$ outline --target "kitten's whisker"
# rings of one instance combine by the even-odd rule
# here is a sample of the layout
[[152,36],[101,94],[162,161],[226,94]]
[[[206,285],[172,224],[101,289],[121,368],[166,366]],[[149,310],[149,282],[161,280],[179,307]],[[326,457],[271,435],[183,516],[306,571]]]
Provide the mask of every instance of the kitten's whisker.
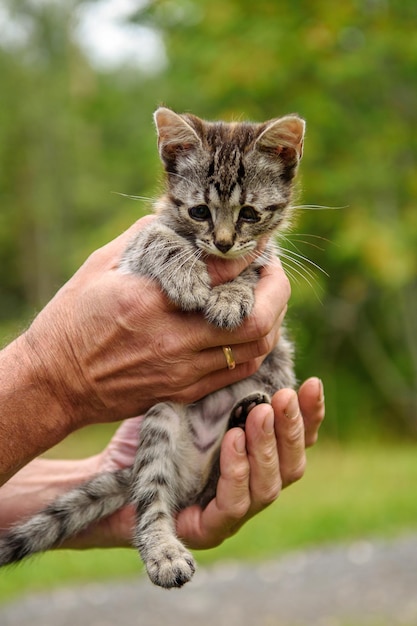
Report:
[[318,239],[322,240],[328,243],[335,244],[331,240],[319,235],[308,233],[296,233],[292,232],[287,236],[296,237],[302,237],[300,236]]
[[195,265],[201,258],[202,254],[203,254],[201,250],[196,250],[193,256],[194,256],[194,260],[190,267],[189,272],[190,277],[193,270]]
[[[178,244],[174,243],[167,245],[166,242],[153,242],[152,245],[152,249],[154,252],[165,251],[163,252],[168,252],[172,250],[178,250]],[[187,250],[181,250],[181,255],[189,253],[189,251]]]
[[[316,249],[322,252],[324,252],[325,249],[322,247],[318,245],[305,240],[300,239],[299,242],[300,243],[307,245]],[[286,239],[294,248],[298,250],[298,249],[295,245],[290,239],[286,238]]]
[[[321,305],[323,303],[321,297],[317,291],[316,287],[321,289],[321,287],[315,278],[314,275],[310,276],[311,280],[299,269],[290,264],[290,262],[295,263],[294,259],[285,256],[281,260],[283,266],[285,271],[290,277],[293,281],[294,280],[298,285],[300,281],[297,279],[295,279],[294,273],[303,279],[309,286],[312,290]],[[306,269],[301,265],[299,266],[303,269]]]
[[178,269],[179,271],[192,257],[193,259],[194,254],[187,251],[179,255],[176,255],[169,261],[164,265],[164,270],[169,272],[173,268],[170,278],[175,279],[175,275]]
[[[289,262],[291,262],[293,269],[295,269],[294,265],[304,272],[306,280],[311,286],[311,282],[307,278],[307,277],[317,285],[321,287],[317,278],[314,272],[313,268],[321,270],[327,277],[328,275],[325,271],[316,264],[308,259],[308,258],[296,253],[292,250],[289,250],[285,248],[281,248],[279,254],[280,258],[285,258]],[[313,267],[310,267],[305,263],[309,263]]]
[[167,171],[168,176],[169,175],[176,176],[189,183],[192,182],[189,179],[175,172],[169,171]]
[[305,275],[315,282],[318,283],[317,279],[313,271],[313,270],[308,267],[307,267],[300,261],[294,258],[290,255],[289,254],[281,253],[280,256],[281,260],[283,258],[292,263],[294,268],[294,266],[296,266],[305,272]]
[[278,233],[277,238],[286,242],[294,248],[297,252],[301,253],[301,252],[297,245],[291,240],[289,236],[288,236],[283,233]]
[[255,262],[256,263],[262,266],[263,266],[267,265],[270,261],[271,259],[271,255],[264,251],[260,252],[255,250],[251,250],[246,256],[251,260],[251,263]]
[[[300,252],[299,248],[298,247],[292,239],[290,235],[287,236],[283,234],[280,234],[280,238],[286,241],[292,246],[299,252]],[[316,244],[314,244],[308,241],[299,239],[297,242],[298,243],[304,244],[324,252],[324,248],[323,248]]]
[[254,262],[262,266],[264,266],[268,264],[274,256],[278,256],[278,248],[274,241],[270,239],[269,246],[269,250],[263,250],[260,252],[256,248],[250,251],[244,256],[249,258],[251,262]]
[[333,206],[315,205],[310,204],[312,205],[305,204],[307,205],[290,205],[289,209],[302,210],[340,210],[349,208],[349,206],[348,205],[344,206]]
[[155,198],[153,198],[137,195],[126,194],[121,192],[113,191],[110,193],[117,195],[131,199],[136,200],[142,200],[153,203],[155,200]]
[[[175,276],[177,269],[182,268],[184,264],[186,264],[188,260],[194,256],[197,252],[185,249],[178,254],[174,255],[172,259],[165,263],[164,268],[168,273],[172,266],[174,271],[172,271],[169,277],[170,279],[175,280]],[[165,253],[171,250],[178,250],[178,245],[173,243],[173,244],[167,246],[165,242],[154,242],[152,248],[153,246],[153,253]]]
[[[294,238],[306,237],[308,239],[313,239],[325,242],[325,243],[337,246],[335,242],[325,237],[313,234],[307,233],[289,233],[286,238],[293,243],[292,240]],[[314,247],[322,251],[324,251],[325,248],[318,245],[310,241],[302,239],[298,239],[299,242],[309,246]]]
[[309,264],[321,272],[327,277],[329,277],[329,275],[323,268],[313,261],[304,255],[294,251],[295,250],[290,250],[286,248],[279,248],[290,255],[294,256]]
[[192,259],[194,259],[194,263],[192,265],[191,270],[198,258],[197,251],[191,250],[184,250],[181,254],[177,255],[166,264],[164,269],[170,271],[170,266],[174,265],[174,270],[169,278],[172,278],[172,280],[175,280],[175,274],[185,265]]
[[[300,282],[299,276],[298,278],[293,271],[293,268],[284,260],[282,260],[282,265],[286,275],[292,281],[299,286]],[[305,279],[304,276],[303,279]]]

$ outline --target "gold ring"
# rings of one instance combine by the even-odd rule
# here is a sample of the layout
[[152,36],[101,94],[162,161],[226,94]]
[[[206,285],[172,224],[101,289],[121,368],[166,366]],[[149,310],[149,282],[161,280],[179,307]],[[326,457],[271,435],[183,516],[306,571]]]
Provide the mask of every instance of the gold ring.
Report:
[[223,346],[225,347],[222,347],[223,352],[226,359],[228,370],[232,370],[236,367],[236,363],[233,354],[231,347],[227,346]]

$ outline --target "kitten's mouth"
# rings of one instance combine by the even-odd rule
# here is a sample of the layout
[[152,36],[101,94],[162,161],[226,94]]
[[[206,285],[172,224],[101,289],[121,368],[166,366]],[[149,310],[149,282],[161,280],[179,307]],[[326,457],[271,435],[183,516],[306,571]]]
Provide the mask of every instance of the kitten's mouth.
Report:
[[265,236],[260,238],[256,243],[252,241],[250,245],[245,246],[238,249],[231,247],[223,251],[219,247],[206,245],[202,241],[199,247],[206,259],[212,258],[213,259],[220,259],[227,262],[239,259],[245,259],[245,257],[249,257],[252,262],[256,257],[262,254],[269,239],[269,236]]
[[253,245],[242,248],[237,249],[232,247],[222,250],[221,248],[212,246],[208,247],[201,244],[200,249],[206,257],[210,257],[226,261],[230,261],[242,258],[250,254],[255,254],[259,246],[253,246]]
[[211,250],[207,255],[212,256],[225,260],[232,260],[244,257],[244,256],[250,252],[246,250],[233,250],[231,249],[223,253],[221,250]]

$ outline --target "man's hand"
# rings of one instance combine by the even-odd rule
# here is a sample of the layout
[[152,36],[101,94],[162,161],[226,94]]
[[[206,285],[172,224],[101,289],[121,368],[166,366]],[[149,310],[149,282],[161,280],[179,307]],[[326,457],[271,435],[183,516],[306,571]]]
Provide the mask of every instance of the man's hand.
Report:
[[[72,422],[73,429],[90,423],[124,419],[144,412],[157,402],[168,400],[190,403],[217,389],[247,377],[257,370],[262,361],[278,341],[280,325],[285,314],[290,291],[288,280],[277,258],[263,269],[255,292],[256,304],[250,317],[234,332],[219,329],[207,323],[200,314],[179,312],[167,299],[156,282],[145,277],[123,273],[118,269],[120,258],[133,235],[148,224],[152,217],[141,219],[119,238],[95,252],[41,312],[21,339],[21,349],[26,350],[39,376],[39,384],[61,403]],[[232,371],[227,370],[222,345],[232,346],[237,367]],[[240,273],[243,260],[229,261],[227,275]],[[225,276],[225,268],[219,267],[215,279]],[[210,271],[214,274],[215,260]]]
[[[227,432],[224,438],[221,451],[221,473],[215,498],[203,509],[196,505],[187,508],[179,513],[177,520],[177,533],[191,549],[203,549],[215,547],[232,535],[249,519],[264,509],[276,499],[283,488],[300,479],[305,472],[305,448],[315,443],[325,410],[322,384],[318,378],[310,378],[301,386],[298,393],[289,389],[282,389],[273,396],[272,405],[258,405],[250,412],[246,422],[246,431],[236,428]],[[134,520],[133,508],[129,506],[90,528],[63,546],[79,548],[125,546],[130,545]],[[124,422],[107,448],[97,459],[97,471],[112,470],[131,464],[135,455],[141,418],[135,418]]]

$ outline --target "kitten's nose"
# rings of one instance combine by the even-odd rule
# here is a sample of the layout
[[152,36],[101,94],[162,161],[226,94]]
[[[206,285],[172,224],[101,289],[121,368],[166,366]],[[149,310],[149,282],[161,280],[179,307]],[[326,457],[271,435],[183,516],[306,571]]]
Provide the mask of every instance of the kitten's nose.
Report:
[[215,242],[215,245],[218,250],[225,254],[226,253],[232,248],[233,244],[234,243],[218,241],[220,242]]

